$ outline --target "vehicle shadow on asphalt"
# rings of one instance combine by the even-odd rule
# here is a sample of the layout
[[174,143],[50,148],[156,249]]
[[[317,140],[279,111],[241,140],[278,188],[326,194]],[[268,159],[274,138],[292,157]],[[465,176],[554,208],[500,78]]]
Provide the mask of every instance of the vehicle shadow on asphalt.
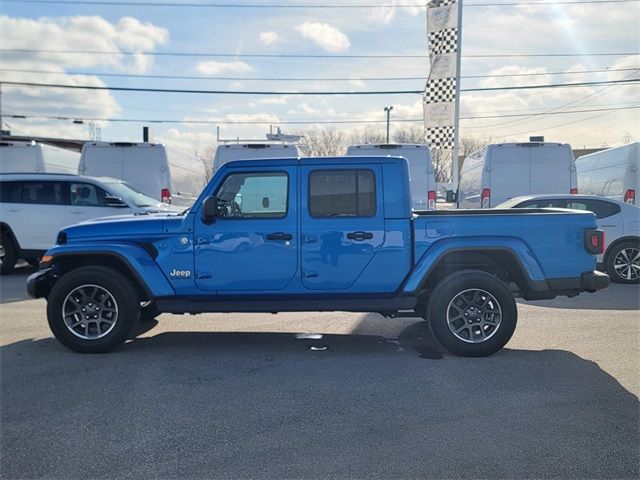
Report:
[[395,340],[375,335],[324,335],[318,339],[297,339],[294,333],[175,332],[137,338],[109,355],[79,355],[66,350],[53,339],[17,342],[0,348],[3,477],[166,478],[346,478],[505,478],[634,478],[638,477],[639,400],[596,364],[562,350],[533,351],[505,349],[488,358],[458,358],[441,352],[421,322],[407,326]]
[[593,293],[581,293],[578,298],[569,298],[565,296],[557,297],[555,299],[547,300],[527,301],[519,299],[518,303],[540,307],[564,309],[616,310],[640,310],[640,285],[636,284],[614,284],[610,285],[607,289]]
[[13,272],[4,275],[0,277],[0,304],[16,302],[26,300],[32,298],[27,294],[26,283],[27,276],[36,270],[36,268],[23,262],[23,264],[15,268]]

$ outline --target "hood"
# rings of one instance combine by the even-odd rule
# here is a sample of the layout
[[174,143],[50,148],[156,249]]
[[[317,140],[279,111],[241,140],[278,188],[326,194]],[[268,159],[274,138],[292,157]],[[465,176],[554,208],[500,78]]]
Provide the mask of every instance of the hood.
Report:
[[62,232],[66,235],[67,241],[94,239],[121,239],[134,240],[142,238],[157,238],[167,231],[167,226],[171,231],[185,220],[186,216],[165,213],[122,215],[97,218],[64,228]]

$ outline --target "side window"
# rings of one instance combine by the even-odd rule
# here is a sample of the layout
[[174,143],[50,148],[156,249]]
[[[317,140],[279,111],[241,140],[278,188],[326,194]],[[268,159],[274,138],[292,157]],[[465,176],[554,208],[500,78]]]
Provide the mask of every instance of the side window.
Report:
[[567,204],[566,208],[579,210],[590,211],[590,210],[587,205],[587,201],[581,201],[571,200],[573,201],[568,201]]
[[105,192],[100,188],[92,184],[86,183],[69,183],[70,201],[71,205],[78,206],[105,206]]
[[219,216],[225,218],[284,218],[287,213],[288,189],[288,176],[285,172],[262,173],[234,173],[226,177],[223,183],[217,190],[216,196],[219,200]]
[[21,182],[0,182],[0,203],[20,203]]
[[375,174],[369,170],[317,170],[310,173],[309,184],[309,212],[312,217],[370,217],[376,215],[376,203]]
[[21,203],[36,204],[62,205],[66,204],[64,193],[63,182],[45,181],[28,181],[22,183],[21,196]]
[[585,202],[586,204],[585,209],[594,213],[597,219],[606,218],[610,216],[614,215],[620,212],[621,210],[620,206],[613,203],[597,200],[586,200]]
[[535,201],[527,202],[519,206],[519,208],[573,208],[571,207],[567,207],[565,200],[559,199],[541,199]]

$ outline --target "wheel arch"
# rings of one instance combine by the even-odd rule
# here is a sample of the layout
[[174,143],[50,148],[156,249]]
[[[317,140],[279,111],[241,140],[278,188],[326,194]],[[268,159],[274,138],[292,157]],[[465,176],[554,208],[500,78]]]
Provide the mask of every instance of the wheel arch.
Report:
[[138,295],[141,300],[150,300],[153,296],[152,292],[146,282],[132,266],[127,259],[115,252],[108,252],[86,253],[62,253],[54,256],[51,262],[56,268],[56,274],[63,275],[82,267],[93,266],[99,266],[111,268],[123,274],[131,281],[135,288]]
[[640,243],[640,236],[629,235],[618,238],[609,245],[607,247],[604,254],[603,261],[605,268],[609,259],[611,251],[618,245],[621,243],[628,241]]
[[21,250],[20,244],[19,243],[16,238],[14,233],[10,226],[5,222],[0,222],[0,234],[5,234],[9,237],[13,244],[16,249],[16,253],[20,254]]

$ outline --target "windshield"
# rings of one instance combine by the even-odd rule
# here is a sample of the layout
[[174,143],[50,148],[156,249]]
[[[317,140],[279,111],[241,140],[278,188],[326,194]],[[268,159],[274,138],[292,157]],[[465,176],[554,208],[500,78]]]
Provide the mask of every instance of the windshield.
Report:
[[124,182],[107,182],[111,194],[122,199],[124,202],[133,204],[137,207],[147,207],[159,205],[160,202],[138,191],[128,184]]

